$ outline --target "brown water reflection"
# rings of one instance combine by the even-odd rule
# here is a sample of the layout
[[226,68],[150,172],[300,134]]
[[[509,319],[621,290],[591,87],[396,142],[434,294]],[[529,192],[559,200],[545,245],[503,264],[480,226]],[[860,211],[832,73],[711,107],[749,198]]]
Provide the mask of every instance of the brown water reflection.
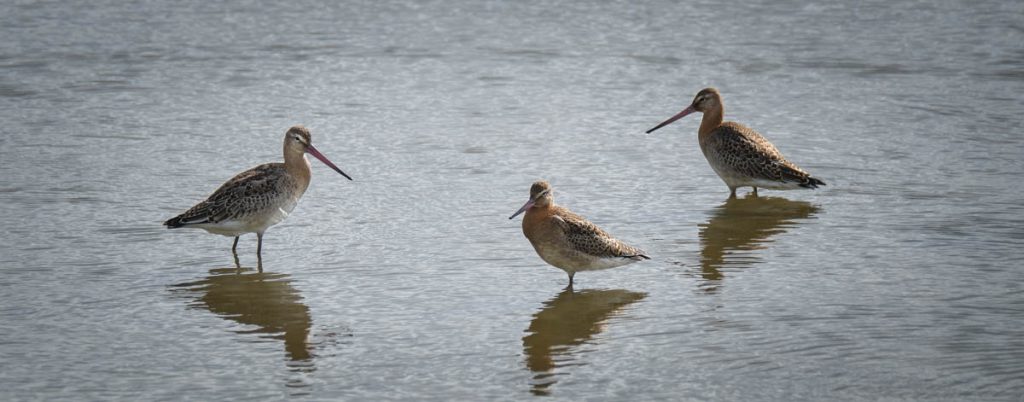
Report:
[[549,395],[551,386],[557,382],[555,376],[568,374],[564,372],[558,372],[559,368],[584,364],[576,360],[583,351],[575,347],[585,343],[604,330],[604,322],[621,309],[646,297],[646,293],[634,292],[623,290],[584,290],[576,292],[567,288],[552,299],[544,303],[544,307],[536,313],[527,330],[528,335],[523,338],[523,342],[527,368],[535,373],[530,391],[536,395]]
[[223,318],[243,324],[255,326],[255,328],[236,331],[245,334],[260,334],[268,338],[283,340],[289,368],[301,371],[313,371],[311,346],[308,339],[312,322],[308,307],[301,302],[302,298],[298,291],[290,285],[291,280],[288,274],[255,272],[250,268],[221,268],[211,270],[209,276],[202,280],[174,285],[174,290],[192,293],[196,298],[190,303],[190,307],[206,309]]
[[797,220],[813,217],[820,209],[806,201],[793,201],[777,197],[758,197],[750,195],[744,198],[731,198],[715,209],[707,223],[700,225],[699,237],[701,246],[701,275],[705,281],[702,285],[703,289],[710,292],[716,291],[724,276],[720,270],[726,266],[740,268],[747,267],[759,261],[759,258],[746,252],[763,249],[773,235],[784,233],[786,229],[797,225]]

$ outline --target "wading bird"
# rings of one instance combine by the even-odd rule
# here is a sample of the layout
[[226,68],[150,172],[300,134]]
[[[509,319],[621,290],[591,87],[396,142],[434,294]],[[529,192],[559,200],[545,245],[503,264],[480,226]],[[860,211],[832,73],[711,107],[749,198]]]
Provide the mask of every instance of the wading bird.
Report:
[[712,168],[730,189],[730,197],[736,197],[736,188],[751,186],[756,197],[758,187],[780,190],[799,189],[804,188],[813,189],[826,183],[816,178],[789,161],[764,137],[752,129],[735,122],[723,122],[724,106],[719,92],[714,88],[705,88],[696,95],[691,104],[679,113],[647,131],[648,134],[694,112],[702,112],[703,116],[698,133],[698,141],[702,151]]
[[525,212],[522,224],[523,232],[533,246],[540,257],[547,263],[565,271],[569,277],[569,288],[573,286],[573,279],[576,272],[613,268],[649,258],[642,250],[628,245],[616,239],[589,221],[565,208],[554,204],[552,188],[548,182],[542,180],[532,183],[529,200],[508,219]]
[[261,251],[264,232],[270,227],[282,221],[290,214],[309,185],[311,177],[311,166],[304,154],[309,153],[348,179],[353,180],[313,147],[309,130],[299,125],[290,128],[285,134],[283,147],[284,163],[267,163],[242,172],[225,183],[206,199],[179,215],[163,223],[169,228],[191,227],[203,229],[210,233],[234,237],[232,252],[238,262],[236,249],[239,236],[246,233],[256,233],[258,240],[257,255],[260,267],[262,263]]

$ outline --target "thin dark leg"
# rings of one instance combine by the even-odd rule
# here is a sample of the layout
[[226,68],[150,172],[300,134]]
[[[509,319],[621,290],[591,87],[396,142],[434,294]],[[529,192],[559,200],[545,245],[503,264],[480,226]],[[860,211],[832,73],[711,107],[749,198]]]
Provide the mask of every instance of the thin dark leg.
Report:
[[730,194],[729,198],[732,199],[738,198],[737,197],[736,192],[736,188],[734,187],[730,187]]
[[753,193],[754,197],[757,197],[758,196],[757,187],[755,186],[751,188],[753,188]]
[[233,257],[236,267],[236,269],[241,269],[240,262],[238,255],[236,250],[239,239],[239,236],[235,236],[232,248],[232,253]]
[[258,272],[262,273],[262,258],[261,254],[262,246],[263,233],[261,232],[257,232],[258,242],[257,252],[258,260]]

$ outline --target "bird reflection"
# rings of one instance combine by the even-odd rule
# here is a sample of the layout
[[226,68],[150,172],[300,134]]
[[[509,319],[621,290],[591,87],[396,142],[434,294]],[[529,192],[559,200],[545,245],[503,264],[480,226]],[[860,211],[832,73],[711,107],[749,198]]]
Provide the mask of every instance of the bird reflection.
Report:
[[255,272],[250,268],[223,268],[211,270],[209,276],[202,280],[174,285],[175,289],[195,295],[195,300],[190,303],[190,307],[206,309],[223,318],[243,324],[255,326],[255,329],[236,331],[240,333],[254,333],[273,339],[283,340],[290,368],[299,371],[310,371],[314,369],[311,363],[312,355],[308,339],[312,321],[308,307],[301,302],[302,298],[298,291],[290,285],[291,280],[287,274]]
[[527,330],[528,334],[523,340],[527,368],[535,373],[531,390],[534,395],[549,395],[551,386],[557,381],[554,376],[567,374],[555,372],[557,368],[582,364],[573,362],[582,351],[572,348],[588,341],[603,331],[604,322],[626,306],[645,298],[646,294],[621,290],[585,290],[574,293],[571,288],[567,288],[552,299],[544,303],[544,307],[536,313]]
[[750,266],[757,262],[759,258],[743,252],[763,249],[773,235],[784,233],[787,229],[797,225],[796,220],[810,218],[820,209],[805,201],[791,201],[784,198],[748,196],[744,198],[730,198],[712,212],[711,217],[706,224],[700,225],[699,237],[701,245],[701,276],[705,279],[704,290],[714,293],[723,276],[720,269],[728,266],[739,268]]

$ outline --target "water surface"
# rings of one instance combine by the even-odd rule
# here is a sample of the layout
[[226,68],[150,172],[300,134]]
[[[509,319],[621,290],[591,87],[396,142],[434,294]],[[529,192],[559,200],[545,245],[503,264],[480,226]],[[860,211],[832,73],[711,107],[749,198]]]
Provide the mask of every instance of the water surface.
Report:
[[[0,237],[0,399],[224,399],[299,397],[327,400],[492,400],[496,399],[635,400],[1019,399],[1024,392],[1024,214],[1015,180],[1024,173],[1024,3],[1011,1],[645,2],[568,3],[435,1],[340,4],[312,0],[279,4],[184,2],[6,2],[0,9],[0,211],[6,222]],[[266,232],[262,273],[255,271],[255,236],[242,237],[237,267],[230,253],[231,239],[195,231],[167,231],[159,223],[199,201],[232,175],[260,163],[280,160],[283,132],[298,122],[311,128],[316,146],[356,180],[351,183],[314,160],[312,185],[290,218]],[[798,164],[829,183],[819,191],[767,191],[733,200],[698,151],[695,115],[648,136],[642,132],[683,108],[698,90],[713,84],[723,93],[727,117],[758,129]],[[541,177],[555,185],[556,200],[652,255],[653,260],[616,269],[577,275],[576,293],[565,293],[565,274],[542,263],[509,215],[526,200],[530,183]]]

